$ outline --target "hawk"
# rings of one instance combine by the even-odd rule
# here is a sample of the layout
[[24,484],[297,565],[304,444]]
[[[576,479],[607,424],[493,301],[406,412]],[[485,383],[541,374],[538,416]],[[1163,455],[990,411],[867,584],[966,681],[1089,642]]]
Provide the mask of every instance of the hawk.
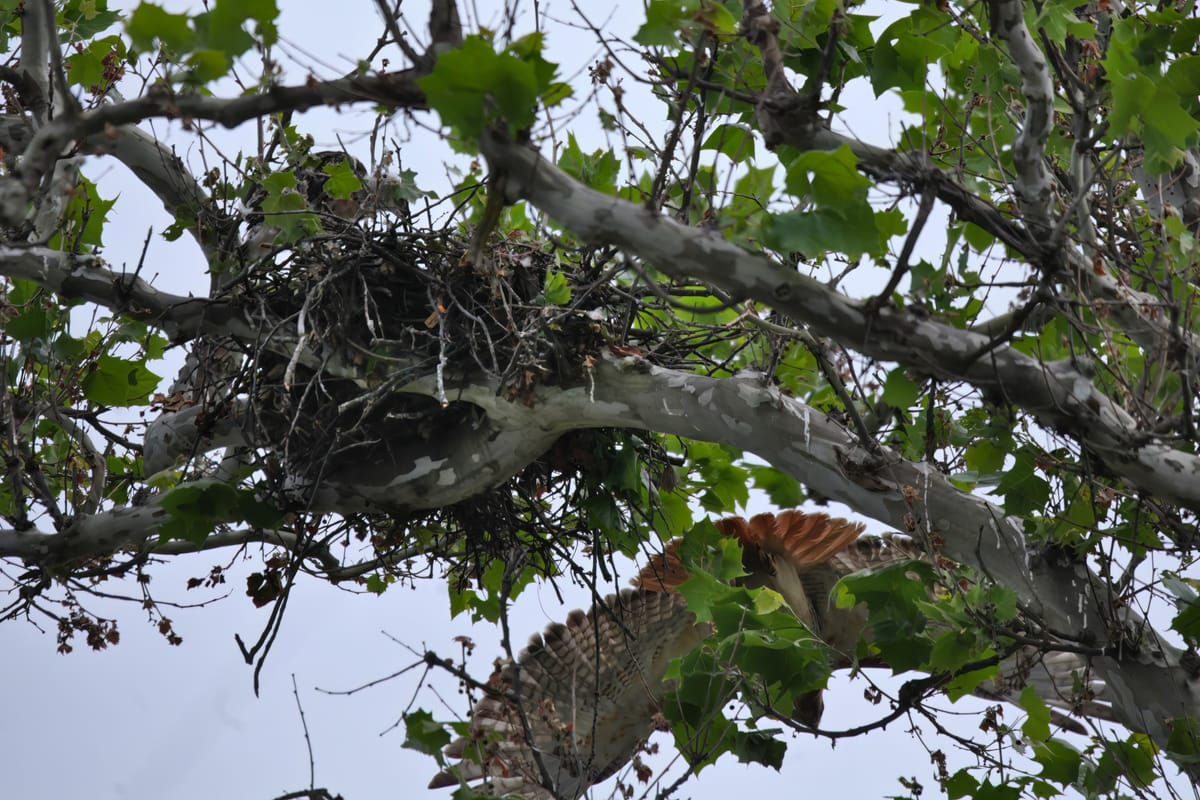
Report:
[[[469,732],[446,747],[445,756],[456,763],[433,778],[430,789],[472,782],[479,793],[520,795],[532,800],[577,800],[591,786],[616,773],[632,759],[655,726],[667,688],[663,679],[671,659],[684,656],[712,632],[708,623],[698,623],[675,588],[689,577],[678,557],[679,540],[674,540],[639,573],[634,588],[608,597],[587,612],[573,611],[564,624],[554,624],[533,638],[515,662],[499,667],[489,680],[487,695],[474,707]],[[833,585],[848,574],[929,557],[912,539],[900,535],[862,536],[862,525],[822,515],[787,510],[783,513],[721,519],[714,524],[722,534],[737,538],[743,548],[744,586],[773,588],[811,632],[831,646],[835,668],[851,667],[860,636],[870,638],[865,607],[839,608],[831,600]],[[1034,685],[1047,704],[1066,711],[1112,720],[1110,708],[1095,698],[1104,687],[1090,677],[1085,660],[1073,653],[1044,654],[1029,646],[1005,659],[995,683],[975,691],[983,697],[1013,701],[1025,685]],[[798,701],[792,715],[800,722],[814,728],[821,714],[820,692]],[[1079,725],[1061,714],[1056,719],[1067,727]]]

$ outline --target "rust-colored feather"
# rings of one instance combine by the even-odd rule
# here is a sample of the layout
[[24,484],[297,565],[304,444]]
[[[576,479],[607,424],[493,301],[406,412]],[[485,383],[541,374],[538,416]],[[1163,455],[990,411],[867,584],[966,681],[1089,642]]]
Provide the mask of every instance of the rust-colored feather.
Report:
[[823,513],[809,514],[796,510],[788,510],[777,515],[768,513],[756,515],[748,521],[739,517],[732,517],[716,521],[716,526],[723,534],[736,537],[745,548],[754,547],[775,558],[784,557],[798,569],[823,564],[850,545],[863,531],[864,525],[837,518],[832,518]]
[[632,581],[633,585],[646,591],[663,592],[675,591],[680,584],[687,580],[689,576],[679,559],[678,548],[681,540],[675,539],[667,543],[663,553],[652,556],[647,564]]
[[[749,520],[739,517],[727,517],[713,523],[722,534],[736,538],[748,553],[747,562],[760,562],[765,555],[768,560],[787,559],[799,572],[823,565],[847,549],[862,533],[864,525],[819,513],[814,515],[790,509],[779,514],[764,513],[756,515]],[[648,591],[673,591],[689,577],[678,557],[679,540],[673,540],[666,545],[662,554],[653,556],[632,582],[636,586]]]
[[[518,664],[501,667],[489,682],[494,690],[475,706],[470,733],[445,748],[446,756],[456,762],[434,778],[431,788],[468,782],[484,794],[518,793],[534,800],[574,800],[628,762],[649,732],[667,688],[663,680],[669,660],[686,654],[712,631],[708,624],[698,624],[676,589],[689,578],[677,554],[682,540],[673,540],[641,570],[633,582],[638,588],[605,599],[588,612],[572,611],[565,624],[551,625],[519,655]],[[821,514],[786,511],[745,518],[731,517],[715,522],[717,529],[742,543],[746,586],[767,586],[779,592],[799,619],[830,645],[836,668],[853,666],[860,636],[871,637],[865,607],[837,608],[828,599],[838,579],[855,572],[928,556],[916,542],[902,535],[861,536],[863,525]],[[1092,676],[1087,661],[1074,653],[1045,654],[1029,646],[1001,664],[997,680],[976,690],[980,696],[1013,701],[1024,686],[1034,685],[1047,703],[1066,712],[1112,719],[1102,684]],[[799,698],[793,713],[796,720],[815,727],[822,708],[820,691]],[[1058,713],[1058,723],[1079,726],[1070,718]]]

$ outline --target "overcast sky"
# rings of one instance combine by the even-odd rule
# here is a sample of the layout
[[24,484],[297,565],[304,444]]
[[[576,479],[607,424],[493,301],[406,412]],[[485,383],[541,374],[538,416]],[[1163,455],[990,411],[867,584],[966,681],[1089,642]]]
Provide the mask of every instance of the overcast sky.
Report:
[[[257,565],[253,559],[229,573],[229,598],[205,608],[170,612],[184,645],[169,647],[133,603],[112,607],[123,633],[120,646],[95,654],[81,642],[69,657],[55,654],[54,632],[15,622],[0,626],[5,679],[0,685],[5,724],[0,725],[0,796],[18,798],[209,800],[214,797],[262,800],[309,785],[309,762],[292,682],[294,676],[311,736],[317,783],[351,800],[450,797],[424,788],[434,769],[433,760],[402,749],[403,730],[390,729],[410,702],[446,719],[467,709],[454,684],[442,677],[418,691],[419,670],[352,696],[332,696],[316,689],[344,690],[402,669],[416,658],[384,633],[420,649],[427,646],[446,656],[458,656],[453,636],[469,634],[478,645],[471,668],[485,677],[500,650],[497,630],[449,619],[445,582],[434,579],[413,589],[394,587],[381,597],[348,593],[311,580],[301,580],[293,591],[285,622],[263,673],[261,696],[253,696],[251,669],[244,664],[232,637],[254,640],[267,620],[267,609],[254,609],[244,595],[244,576]],[[831,744],[805,737],[793,738],[781,773],[727,759],[685,786],[678,796],[717,800],[748,791],[777,797],[834,791],[855,799],[905,793],[895,775],[917,776],[934,793],[928,754],[902,719],[887,733]],[[371,49],[381,29],[371,0],[349,0],[336,4],[281,0],[284,49],[324,77],[346,70]],[[107,259],[136,263],[147,224],[160,231],[170,223],[153,197],[111,163],[95,163],[88,169],[106,195],[121,192],[107,236]],[[153,240],[146,270],[164,290],[203,292],[207,284],[202,257],[189,240],[172,243]],[[568,592],[565,608],[550,589],[526,591],[512,617],[518,641],[588,602],[585,592]],[[187,557],[153,573],[156,597],[195,601],[183,584],[232,557],[221,552]],[[826,722],[833,727],[868,721],[880,711],[860,698],[865,684],[840,681],[828,696]],[[589,36],[560,25],[549,30],[553,54],[567,76],[587,66],[597,48]],[[304,127],[322,126],[327,147],[363,131],[368,115],[321,110],[304,115]],[[418,138],[404,154],[405,166],[418,169],[423,187],[443,187],[442,148]],[[843,103],[870,102],[859,132],[877,144],[889,144],[881,119],[895,120],[895,106],[877,106],[868,90],[844,96]],[[614,14],[610,29],[627,37],[637,26],[641,3],[630,3],[629,11]],[[583,141],[603,142],[587,111],[571,128]],[[542,0],[550,19],[575,20],[569,3]],[[647,105],[643,121],[653,126],[662,116],[661,108]],[[412,20],[424,20],[423,8],[405,3]],[[172,11],[196,7],[193,3],[167,2]],[[977,710],[982,705],[966,701],[955,711]],[[253,125],[236,134],[252,142]],[[665,751],[673,752],[669,737],[658,736]],[[481,10],[498,4],[480,0]]]

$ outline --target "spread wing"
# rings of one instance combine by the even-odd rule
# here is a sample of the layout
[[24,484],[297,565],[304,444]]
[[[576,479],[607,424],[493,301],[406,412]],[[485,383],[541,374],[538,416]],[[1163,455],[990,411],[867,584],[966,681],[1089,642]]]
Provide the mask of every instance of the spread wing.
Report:
[[542,635],[535,635],[514,664],[505,665],[490,681],[493,691],[474,707],[470,734],[451,743],[444,752],[458,763],[435,777],[430,788],[457,785],[460,780],[479,784],[475,789],[489,794],[520,794],[531,800],[574,800],[625,765],[648,735],[665,693],[662,678],[670,661],[692,649],[705,635],[678,594],[641,590],[626,590],[584,611],[571,612],[565,624],[550,625]]
[[[577,800],[594,784],[614,774],[631,759],[649,733],[666,691],[663,676],[670,661],[689,652],[710,630],[695,620],[675,588],[689,577],[678,557],[679,540],[674,540],[643,568],[634,582],[637,588],[607,598],[587,612],[572,611],[565,624],[555,624],[532,638],[515,663],[504,666],[491,677],[488,695],[474,707],[469,734],[451,743],[444,753],[456,763],[432,779],[431,789],[468,782],[483,794],[518,794],[532,800]],[[861,635],[869,637],[865,608],[839,609],[830,602],[836,582],[850,573],[928,557],[915,541],[900,535],[861,536],[862,526],[823,515],[786,512],[720,520],[717,528],[742,542],[746,584],[776,589],[800,619],[842,655],[841,667],[849,666]],[[1073,653],[1044,654],[1037,647],[1026,647],[1006,659],[996,680],[976,692],[982,696],[1014,702],[1026,685],[1034,685],[1046,703],[1069,713],[1112,719],[1111,711],[1102,699],[1103,685],[1092,677],[1084,658]],[[796,706],[796,720],[815,726],[822,710],[819,692]],[[1079,724],[1060,714],[1059,723],[1078,730]]]

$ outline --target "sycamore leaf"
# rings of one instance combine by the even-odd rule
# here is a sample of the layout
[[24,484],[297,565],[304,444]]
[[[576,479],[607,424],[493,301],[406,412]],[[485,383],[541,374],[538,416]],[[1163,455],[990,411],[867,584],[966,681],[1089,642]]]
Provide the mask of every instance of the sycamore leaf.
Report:
[[169,13],[158,4],[143,2],[132,11],[126,23],[126,31],[136,48],[147,51],[153,50],[155,40],[176,54],[183,54],[189,52],[196,42],[196,35],[190,24],[189,15]]
[[1050,724],[1051,716],[1050,711],[1044,702],[1037,694],[1033,686],[1029,685],[1022,690],[1019,700],[1020,707],[1027,712],[1027,717],[1022,726],[1022,732],[1030,739],[1036,741],[1046,741],[1050,736]]
[[363,185],[361,180],[352,167],[348,158],[338,161],[324,164],[321,171],[328,176],[323,188],[326,193],[335,199],[347,199],[354,193],[362,189]]
[[607,194],[614,194],[616,190],[616,181],[619,164],[613,151],[599,149],[590,154],[583,153],[573,133],[568,135],[567,145],[559,156],[558,166],[565,172],[594,189]]
[[101,355],[81,383],[85,397],[96,404],[117,407],[127,407],[144,402],[159,384],[161,378],[146,368],[143,362],[129,360],[109,355]]
[[742,125],[727,123],[714,128],[702,145],[701,149],[718,151],[737,163],[752,159],[755,154],[755,138],[750,129]]
[[884,401],[893,407],[906,410],[912,408],[917,402],[920,392],[920,386],[909,378],[903,368],[896,368],[889,373],[886,379],[882,396]]
[[405,725],[406,735],[402,746],[441,759],[443,749],[451,742],[451,737],[442,724],[435,722],[429,712],[422,709],[404,713],[403,718]]

